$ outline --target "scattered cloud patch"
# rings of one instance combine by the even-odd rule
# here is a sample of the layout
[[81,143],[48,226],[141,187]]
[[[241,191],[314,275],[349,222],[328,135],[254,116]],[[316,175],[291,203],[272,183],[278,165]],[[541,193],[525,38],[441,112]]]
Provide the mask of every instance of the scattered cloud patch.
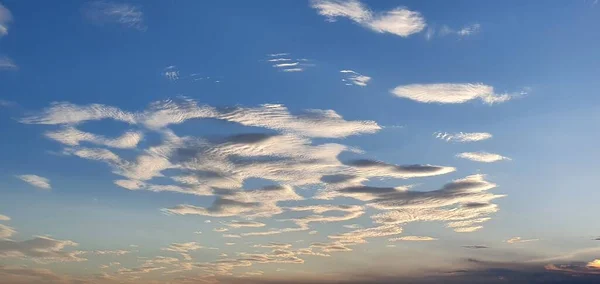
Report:
[[459,37],[465,37],[473,35],[479,33],[481,29],[481,25],[477,23],[475,24],[467,25],[459,29],[453,29],[447,26],[443,26],[438,33],[442,36],[451,35],[455,35]]
[[525,90],[517,94],[496,94],[493,87],[479,83],[469,83],[465,84],[451,83],[443,83],[439,84],[412,84],[399,86],[390,91],[393,95],[404,98],[423,103],[455,104],[464,103],[477,99],[479,99],[485,103],[490,105],[507,101],[515,97],[526,94]]
[[285,72],[302,72],[306,70],[306,68],[314,66],[311,62],[310,64],[308,59],[300,58],[295,59],[291,58],[289,53],[275,53],[266,55],[270,57],[265,61],[271,63],[272,67],[280,71]]
[[491,153],[485,152],[464,152],[456,155],[456,157],[471,160],[471,161],[489,163],[501,161],[506,160],[511,160],[510,158],[502,156],[498,154]]
[[371,79],[371,77],[360,74],[352,70],[342,70],[339,72],[347,76],[341,80],[347,85],[354,85],[363,87],[367,86],[367,85]]
[[99,24],[118,24],[130,28],[136,29],[140,31],[145,31],[147,28],[144,22],[144,14],[141,9],[141,7],[126,3],[120,3],[104,1],[95,1],[88,4],[84,8],[84,15],[93,22]]
[[489,248],[488,246],[480,245],[465,245],[467,246],[462,246],[463,248],[474,249],[485,249]]
[[15,176],[18,178],[25,182],[26,182],[35,187],[43,189],[51,189],[50,180],[46,178],[36,175],[31,174],[27,174],[25,175],[21,175]]
[[0,214],[0,221],[10,221],[11,219],[11,218],[5,215]]
[[435,132],[434,135],[436,138],[450,142],[457,142],[461,143],[474,142],[486,140],[492,138],[492,134],[485,132],[475,132],[467,133],[461,132],[457,133],[439,132]]
[[421,32],[426,26],[425,20],[419,12],[413,11],[400,7],[387,11],[379,12],[374,12],[358,0],[341,1],[339,0],[312,0],[311,3],[312,8],[316,9],[318,14],[326,17],[328,22],[334,22],[340,17],[349,19],[369,29],[378,33],[388,33],[403,37],[407,37],[413,34]]
[[1,224],[0,225],[0,240],[3,239],[7,239],[9,238],[17,232],[11,227]]
[[72,241],[66,240],[59,240],[50,238],[50,237],[39,236],[32,239],[23,241],[4,240],[0,240],[0,257],[17,258],[29,258],[38,262],[46,263],[47,262],[62,262],[83,261],[86,259],[79,257],[81,252],[74,251],[70,252],[65,250],[65,248],[70,247],[77,246],[78,244]]

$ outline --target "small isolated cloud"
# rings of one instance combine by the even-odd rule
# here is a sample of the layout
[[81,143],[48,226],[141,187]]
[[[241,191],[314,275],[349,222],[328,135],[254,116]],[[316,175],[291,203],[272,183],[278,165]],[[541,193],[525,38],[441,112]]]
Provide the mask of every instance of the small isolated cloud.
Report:
[[387,240],[392,242],[397,241],[433,241],[438,239],[436,238],[435,238],[427,236],[403,236],[405,237],[391,238]]
[[485,132],[477,132],[465,133],[461,132],[457,133],[439,132],[435,132],[434,135],[436,138],[450,142],[458,142],[462,143],[482,141],[492,138],[492,134]]
[[172,65],[173,66],[169,66],[164,69],[163,72],[164,77],[171,81],[175,81],[179,79],[179,72],[177,69],[177,67]]
[[51,189],[51,187],[49,179],[36,175],[31,174],[27,174],[25,175],[21,175],[15,176],[18,178],[32,185],[33,186],[43,189]]
[[93,22],[99,24],[119,24],[126,27],[136,29],[144,32],[147,28],[144,22],[144,15],[140,7],[131,4],[102,1],[96,1],[90,3],[84,7],[84,15]]
[[367,86],[367,85],[371,79],[371,77],[363,75],[352,70],[341,70],[340,73],[343,73],[345,76],[345,78],[341,80],[347,85],[354,85],[363,87]]
[[414,84],[398,86],[390,92],[398,97],[408,99],[423,103],[455,104],[464,103],[477,99],[481,100],[487,104],[493,104],[507,101],[517,96],[525,94],[524,90],[518,94],[496,94],[492,86],[479,83],[441,83],[437,84]]
[[16,70],[17,68],[17,66],[10,58],[6,57],[0,57],[0,70]]
[[459,29],[453,29],[447,26],[444,26],[440,29],[439,34],[440,36],[453,35],[460,37],[465,37],[473,35],[479,33],[481,29],[481,25],[477,23],[474,23],[476,24],[467,25]]
[[283,72],[303,72],[308,67],[314,66],[314,64],[308,63],[309,59],[299,58],[294,59],[290,55],[290,53],[273,53],[266,55],[270,58],[265,61],[271,63],[272,67],[279,70]]
[[321,15],[326,17],[328,22],[334,22],[340,17],[347,18],[369,29],[378,33],[388,33],[403,37],[407,37],[413,34],[421,32],[426,26],[425,20],[419,12],[413,11],[400,7],[387,11],[379,12],[374,12],[358,0],[341,1],[339,0],[313,0],[310,5]]
[[485,249],[489,248],[488,246],[480,245],[465,245],[467,246],[462,246],[463,248],[474,249]]
[[8,24],[13,21],[12,20],[12,16],[11,12],[0,3],[0,37],[4,36],[4,35],[8,34]]
[[10,221],[11,219],[11,218],[5,215],[0,214],[0,221]]
[[491,153],[485,152],[464,152],[456,155],[456,157],[470,160],[472,161],[488,163],[496,162],[504,160],[511,160],[510,158],[502,156],[498,154]]
[[523,239],[520,237],[514,237],[506,241],[507,243],[512,244],[517,243],[534,242],[540,240],[538,239]]
[[230,229],[226,228],[220,227],[222,228],[214,228],[213,231],[216,232],[225,232],[229,230]]

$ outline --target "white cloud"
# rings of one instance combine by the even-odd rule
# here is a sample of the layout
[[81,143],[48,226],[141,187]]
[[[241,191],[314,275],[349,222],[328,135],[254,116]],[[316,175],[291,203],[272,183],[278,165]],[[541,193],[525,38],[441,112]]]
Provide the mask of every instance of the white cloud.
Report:
[[123,148],[121,149],[135,148],[142,139],[144,135],[140,132],[129,131],[119,137],[112,139],[86,132],[81,131],[73,127],[66,127],[58,131],[48,132],[45,135],[50,138],[67,145],[76,146],[83,142],[88,142],[92,144],[101,145],[114,148]]
[[427,236],[403,236],[405,237],[391,238],[387,241],[427,241],[433,241],[438,239],[436,238],[435,238]]
[[390,33],[402,37],[406,37],[422,31],[426,26],[425,20],[419,12],[411,11],[405,8],[397,8],[387,11],[375,13],[370,10],[363,4],[357,0],[342,1],[338,0],[313,0],[310,5],[321,15],[326,16],[328,21],[333,22],[339,17],[343,17],[348,18],[355,22],[376,32],[381,33]]
[[119,256],[131,253],[131,251],[123,250],[97,250],[93,251],[86,252],[89,253],[97,255],[108,255]]
[[504,160],[511,160],[510,158],[502,156],[498,154],[491,153],[485,152],[463,152],[465,153],[460,153],[455,156],[457,157],[467,159],[472,161],[488,163],[496,162]]
[[49,179],[36,175],[31,174],[27,174],[25,175],[21,175],[15,176],[18,178],[32,185],[33,186],[43,189],[51,189],[51,187]]
[[286,72],[300,72],[304,71],[304,68],[286,68],[288,69],[284,69],[281,71]]
[[478,83],[469,83],[465,84],[449,83],[443,83],[439,84],[415,84],[399,86],[390,91],[396,96],[424,103],[429,103],[452,104],[464,103],[472,100],[479,99],[488,104],[501,103],[509,100],[516,96],[515,94],[494,94],[494,87]]
[[384,237],[388,236],[401,234],[403,231],[401,226],[391,224],[389,225],[382,225],[374,227],[359,229],[345,233],[334,235],[328,237],[335,240],[338,242],[346,244],[354,244],[365,243],[367,238]]
[[0,57],[0,70],[13,70],[17,69],[17,65],[11,59],[7,57]]
[[352,70],[341,70],[340,73],[346,74],[346,78],[341,80],[345,82],[349,82],[351,83],[346,83],[346,85],[355,85],[363,87],[367,85],[371,79],[371,77],[360,74]]
[[96,1],[88,4],[84,10],[85,16],[92,21],[99,24],[113,23],[122,25],[126,27],[133,28],[144,32],[147,28],[144,22],[144,15],[140,7],[125,3],[119,3],[103,1]]
[[539,241],[539,239],[523,239],[520,237],[514,237],[505,241],[510,244],[519,243],[532,242]]
[[[8,33],[8,23],[12,22],[12,16],[11,12],[0,3],[0,38]],[[1,67],[3,65],[1,64],[0,64]],[[2,62],[0,59],[0,63]]]
[[11,219],[11,218],[5,215],[0,214],[0,221],[10,221]]
[[230,229],[226,228],[220,227],[222,228],[214,228],[213,231],[216,232],[225,232],[229,230]]
[[463,143],[470,142],[474,142],[486,140],[492,138],[492,134],[485,132],[479,132],[465,133],[461,132],[457,133],[435,132],[434,135],[436,138],[450,142],[459,142]]

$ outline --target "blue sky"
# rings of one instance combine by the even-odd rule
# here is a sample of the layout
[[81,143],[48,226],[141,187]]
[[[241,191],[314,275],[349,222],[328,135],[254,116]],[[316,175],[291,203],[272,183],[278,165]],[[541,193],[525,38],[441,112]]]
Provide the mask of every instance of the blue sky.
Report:
[[596,206],[600,196],[597,190],[599,105],[598,91],[600,9],[596,1],[323,1],[28,1],[4,0],[0,5],[0,276],[8,283],[121,283],[286,282],[291,277],[308,283],[333,281],[386,282],[526,282],[540,279],[595,281],[600,271]]

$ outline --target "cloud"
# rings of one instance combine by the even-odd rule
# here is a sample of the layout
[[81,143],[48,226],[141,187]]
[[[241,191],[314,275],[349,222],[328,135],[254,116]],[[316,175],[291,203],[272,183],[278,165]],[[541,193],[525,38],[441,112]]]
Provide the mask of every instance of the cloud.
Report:
[[371,77],[360,74],[352,70],[341,70],[340,73],[346,74],[346,78],[341,80],[344,82],[347,82],[346,85],[355,85],[363,87],[367,86],[367,85],[371,79]]
[[144,135],[140,132],[129,131],[119,137],[112,139],[79,130],[74,127],[66,127],[58,131],[50,132],[46,132],[45,135],[49,138],[70,146],[77,146],[82,142],[87,142],[92,144],[101,145],[114,148],[128,149],[135,148],[142,139]]
[[505,241],[510,244],[518,243],[531,242],[537,241],[540,239],[523,239],[520,237],[514,237]]
[[39,176],[31,174],[27,174],[25,175],[21,175],[15,176],[18,178],[26,182],[35,187],[43,189],[51,189],[51,187],[49,179]]
[[216,232],[225,232],[229,230],[230,229],[226,228],[220,227],[222,228],[214,228],[213,231]]
[[302,200],[302,197],[296,194],[291,186],[269,186],[259,189],[242,191],[233,193],[225,197],[218,197],[210,207],[206,208],[189,205],[181,205],[171,208],[164,209],[165,212],[181,215],[198,215],[220,217],[224,217],[242,215],[249,217],[267,217],[281,213],[282,209],[277,206],[277,202],[291,200]]
[[[438,84],[414,84],[398,86],[390,92],[398,97],[408,99],[423,103],[455,104],[464,103],[472,100],[479,99],[488,104],[493,104],[507,101],[518,95],[514,94],[496,94],[493,87],[479,83],[468,83],[464,84],[454,83],[442,83]],[[519,95],[525,94],[522,91]]]
[[435,238],[427,236],[403,236],[405,237],[391,238],[387,240],[390,241],[433,241],[438,239],[436,238]]
[[0,240],[9,238],[17,232],[11,227],[1,224],[0,225]]
[[97,250],[93,251],[86,252],[89,253],[97,255],[108,255],[119,256],[131,253],[131,251],[123,250]]
[[176,67],[177,66],[169,66],[164,69],[163,74],[165,78],[171,81],[175,81],[179,79],[179,72]]
[[0,277],[3,283],[9,283],[13,284],[22,283],[67,283],[68,280],[63,277],[56,274],[49,269],[31,268],[16,266],[10,266],[0,265]]
[[11,219],[11,218],[5,215],[0,214],[0,221],[10,221]]
[[258,244],[253,246],[253,247],[258,248],[263,248],[280,249],[287,249],[292,247],[292,245],[291,244],[281,243],[271,242],[267,244]]
[[482,141],[492,138],[492,134],[485,132],[479,132],[465,133],[461,132],[457,133],[439,132],[435,132],[434,135],[436,138],[450,142],[458,142],[462,143]]
[[456,157],[470,160],[472,161],[488,163],[496,162],[504,160],[511,160],[510,158],[502,156],[498,154],[491,153],[485,152],[463,152],[465,153],[460,153],[456,155]]
[[199,249],[206,248],[196,243],[198,242],[189,242],[185,243],[173,243],[171,244],[167,247],[161,250],[175,252],[180,254],[186,261],[190,261],[193,259],[192,258],[189,254],[189,252],[198,250]]
[[393,235],[397,235],[402,233],[402,227],[395,225],[381,225],[379,226],[361,229],[359,229],[345,233],[327,236],[330,238],[335,240],[340,243],[349,244],[353,244],[364,243],[366,238],[384,237]]
[[480,245],[466,245],[461,247],[464,247],[462,248],[477,249],[485,249],[489,248],[488,246]]
[[314,64],[309,62],[310,60],[303,58],[298,58],[294,59],[289,57],[290,53],[277,53],[273,54],[267,54],[270,58],[265,61],[272,63],[272,67],[280,71],[285,72],[303,72],[306,68],[314,66]]
[[0,240],[0,257],[8,257],[23,258],[27,257],[39,262],[62,262],[83,261],[86,260],[78,256],[80,252],[70,252],[63,250],[67,247],[77,246],[78,244],[72,241],[66,240],[58,240],[42,236],[38,236],[32,239],[23,241],[4,240]]
[[355,0],[346,1],[332,0],[313,0],[310,5],[321,15],[327,17],[327,21],[334,22],[339,17],[349,18],[351,20],[378,33],[389,33],[403,37],[407,37],[411,35],[422,31],[426,26],[425,20],[419,12],[411,11],[405,8],[396,8],[388,11],[378,12],[373,12],[367,7],[359,1]]
[[596,259],[590,262],[586,265],[587,268],[596,269],[600,269],[600,259]]
[[234,221],[236,220],[223,224],[229,227],[236,228],[243,228],[247,227],[252,228],[264,227],[266,225],[263,223],[258,222],[254,221]]
[[[0,37],[4,36],[4,35],[8,34],[8,24],[13,21],[12,20],[12,15],[10,11],[0,3]],[[1,65],[2,61],[0,58],[0,66],[3,66]]]
[[147,28],[144,22],[144,15],[140,7],[125,3],[119,3],[103,1],[95,1],[88,4],[84,7],[84,15],[90,20],[98,24],[119,24],[126,27],[136,29],[144,32]]
[[[13,60],[7,57],[0,57],[0,70],[15,70],[18,68],[16,64],[15,64]],[[1,29],[1,25],[0,27]]]
[[447,26],[443,26],[438,33],[442,36],[451,35],[455,35],[460,37],[464,37],[473,35],[479,33],[481,29],[481,25],[477,23],[474,24],[468,25],[467,25],[457,30],[451,28]]

